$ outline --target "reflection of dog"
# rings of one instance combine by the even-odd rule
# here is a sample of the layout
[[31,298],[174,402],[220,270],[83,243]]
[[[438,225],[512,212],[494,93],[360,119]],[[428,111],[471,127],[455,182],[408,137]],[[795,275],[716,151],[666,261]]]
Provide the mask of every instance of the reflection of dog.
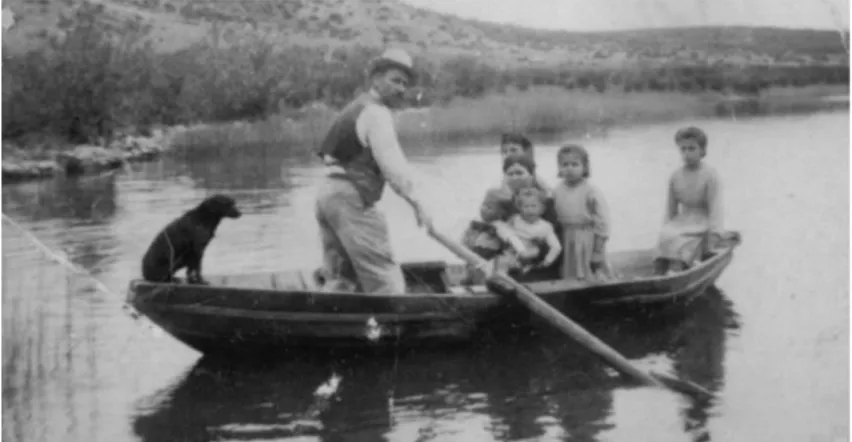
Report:
[[186,266],[187,282],[205,284],[201,272],[201,263],[206,247],[212,239],[218,226],[223,218],[239,218],[241,214],[232,198],[224,195],[215,195],[207,198],[198,205],[170,223],[156,236],[143,258],[142,265],[142,273],[145,280],[153,282],[176,282],[175,273]]

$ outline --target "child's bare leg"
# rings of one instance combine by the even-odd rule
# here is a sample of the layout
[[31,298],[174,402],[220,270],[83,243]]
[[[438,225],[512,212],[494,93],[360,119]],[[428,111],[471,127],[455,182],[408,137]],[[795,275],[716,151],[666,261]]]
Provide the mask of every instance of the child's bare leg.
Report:
[[616,278],[616,276],[608,261],[602,261],[599,265],[595,273],[598,279],[602,281],[608,281]]

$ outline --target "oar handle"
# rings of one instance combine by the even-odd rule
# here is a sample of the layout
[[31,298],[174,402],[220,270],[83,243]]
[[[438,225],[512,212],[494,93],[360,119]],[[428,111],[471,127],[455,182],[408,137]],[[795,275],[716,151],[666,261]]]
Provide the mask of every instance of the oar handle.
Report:
[[471,265],[481,269],[485,272],[488,277],[491,273],[491,269],[487,261],[467,248],[462,245],[457,243],[456,241],[433,228],[427,229],[427,233],[464,261]]

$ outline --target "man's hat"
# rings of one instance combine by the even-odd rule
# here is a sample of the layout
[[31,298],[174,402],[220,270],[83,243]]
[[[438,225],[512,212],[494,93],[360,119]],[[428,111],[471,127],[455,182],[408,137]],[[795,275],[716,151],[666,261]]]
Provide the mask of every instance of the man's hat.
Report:
[[388,49],[381,55],[370,62],[368,73],[370,75],[377,70],[383,69],[395,68],[404,72],[409,78],[410,82],[416,82],[417,76],[413,66],[413,61],[410,55],[402,49]]

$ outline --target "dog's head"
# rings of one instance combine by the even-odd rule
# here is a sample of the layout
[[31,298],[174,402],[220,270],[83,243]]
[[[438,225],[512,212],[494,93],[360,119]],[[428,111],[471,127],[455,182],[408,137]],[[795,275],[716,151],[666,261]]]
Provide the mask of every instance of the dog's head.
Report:
[[204,212],[215,215],[221,218],[227,217],[230,218],[239,218],[242,214],[236,206],[236,201],[232,198],[225,195],[218,194],[207,198],[198,206],[198,209]]

